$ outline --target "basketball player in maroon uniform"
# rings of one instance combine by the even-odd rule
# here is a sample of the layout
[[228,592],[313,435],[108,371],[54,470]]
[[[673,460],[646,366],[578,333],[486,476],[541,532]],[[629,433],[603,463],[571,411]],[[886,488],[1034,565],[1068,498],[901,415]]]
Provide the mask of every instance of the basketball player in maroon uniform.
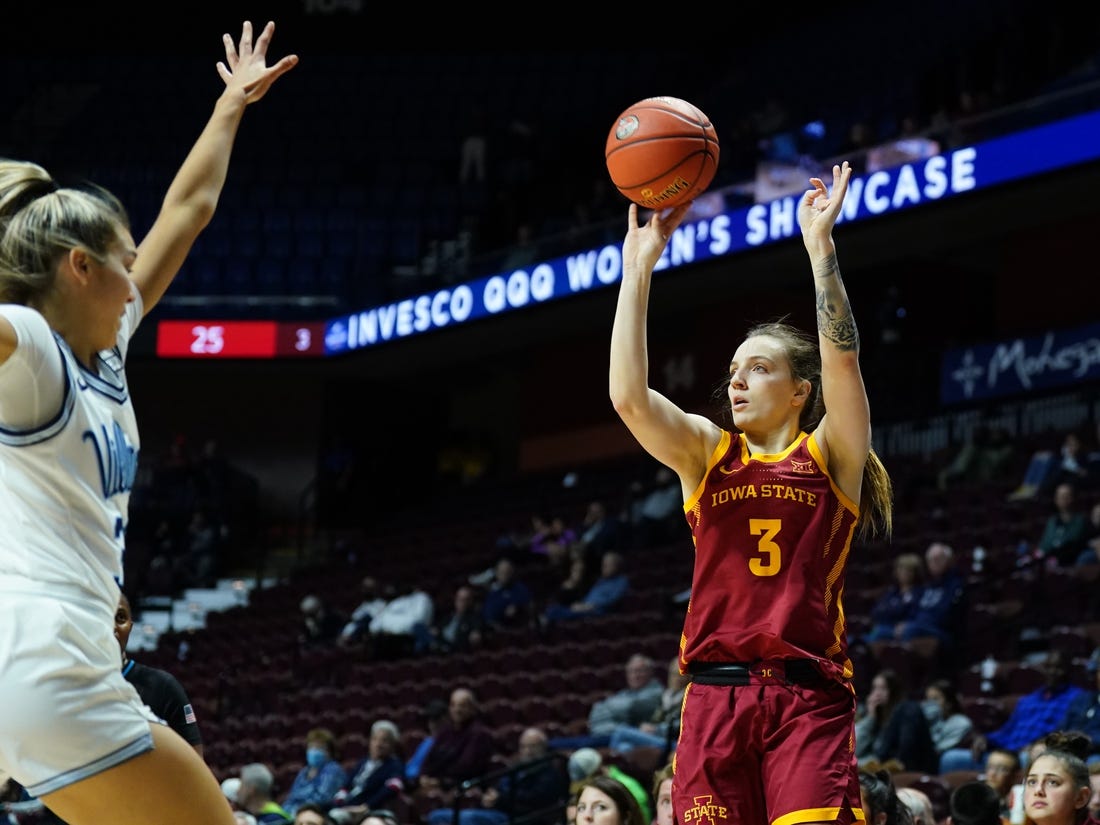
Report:
[[640,227],[634,205],[623,247],[623,272],[611,341],[610,393],[615,409],[637,440],[653,457],[679,474],[695,549],[695,568],[680,650],[681,668],[692,677],[683,706],[681,732],[675,756],[673,799],[677,819],[685,825],[849,823],[863,820],[853,738],[855,705],[841,596],[854,532],[890,534],[892,483],[872,449],[869,407],[860,369],[858,333],[838,267],[832,230],[847,191],[851,170],[847,163],[833,168],[832,192],[816,177],[798,203],[798,219],[813,271],[817,313],[817,340],[783,323],[764,324],[751,330],[730,361],[728,390],[734,428],[725,430],[704,416],[686,413],[648,385],[646,318],[651,276],[670,236],[686,215],[687,206],[656,214]]

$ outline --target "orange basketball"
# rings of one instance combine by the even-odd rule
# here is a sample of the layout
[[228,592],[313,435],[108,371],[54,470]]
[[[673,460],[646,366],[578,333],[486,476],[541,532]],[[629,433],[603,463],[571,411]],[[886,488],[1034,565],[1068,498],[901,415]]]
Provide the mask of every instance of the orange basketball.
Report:
[[626,109],[619,117],[608,135],[605,147],[605,160],[612,182],[623,195],[640,206],[652,209],[665,209],[693,199],[706,190],[716,173],[719,156],[719,145],[716,131],[709,119],[700,109],[682,99],[662,96],[643,99]]

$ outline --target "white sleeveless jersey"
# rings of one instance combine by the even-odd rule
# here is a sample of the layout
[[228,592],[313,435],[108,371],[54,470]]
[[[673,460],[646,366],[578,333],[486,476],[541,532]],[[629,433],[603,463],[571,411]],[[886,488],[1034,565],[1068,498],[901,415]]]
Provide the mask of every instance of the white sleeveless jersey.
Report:
[[[94,371],[81,366],[64,340],[52,331],[38,312],[22,306],[0,306],[0,311],[16,329],[18,340],[15,352],[0,368],[0,400],[35,398],[38,408],[27,404],[0,404],[0,587],[81,589],[106,603],[113,615],[123,574],[122,559],[130,493],[136,476],[139,445],[138,429],[123,369],[128,343],[142,316],[142,302],[138,296],[126,307],[115,348],[98,353]],[[15,423],[4,419],[3,410],[14,408],[31,412],[29,418]],[[60,404],[37,404],[56,395],[56,382],[60,382]]]

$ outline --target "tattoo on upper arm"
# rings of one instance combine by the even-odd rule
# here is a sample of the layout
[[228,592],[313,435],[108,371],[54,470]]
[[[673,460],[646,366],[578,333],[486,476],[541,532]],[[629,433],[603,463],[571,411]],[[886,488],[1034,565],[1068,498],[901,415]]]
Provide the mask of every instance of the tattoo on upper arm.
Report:
[[834,254],[814,266],[814,271],[817,311],[817,323],[820,334],[835,345],[840,351],[853,351],[859,348],[858,330],[842,283],[836,255]]

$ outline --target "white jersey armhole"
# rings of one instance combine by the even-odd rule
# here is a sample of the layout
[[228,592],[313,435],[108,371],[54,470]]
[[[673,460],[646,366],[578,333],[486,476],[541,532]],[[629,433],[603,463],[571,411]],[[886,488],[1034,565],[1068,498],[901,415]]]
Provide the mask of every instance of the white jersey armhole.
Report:
[[121,357],[125,360],[127,356],[130,341],[144,317],[144,303],[140,292],[135,284],[131,283],[131,290],[134,296],[134,300],[127,304],[122,317],[122,322],[118,339],[118,345]]

